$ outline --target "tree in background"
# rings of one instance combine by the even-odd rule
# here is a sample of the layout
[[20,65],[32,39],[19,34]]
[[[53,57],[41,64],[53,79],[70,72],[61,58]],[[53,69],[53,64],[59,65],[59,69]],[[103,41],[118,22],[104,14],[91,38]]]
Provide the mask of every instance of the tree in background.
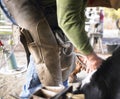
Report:
[[110,17],[114,20],[115,20],[119,18],[120,18],[120,9],[116,10],[111,8],[104,8],[105,15],[106,17]]

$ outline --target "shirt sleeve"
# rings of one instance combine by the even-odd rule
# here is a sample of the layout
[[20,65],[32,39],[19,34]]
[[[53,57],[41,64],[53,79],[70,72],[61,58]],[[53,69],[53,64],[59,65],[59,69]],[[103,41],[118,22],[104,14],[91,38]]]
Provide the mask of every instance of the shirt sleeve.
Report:
[[79,51],[80,49],[80,52],[86,55],[91,53],[93,50],[89,42],[89,40],[87,36],[87,33],[85,31],[85,13],[84,13],[87,2],[87,0],[56,0],[57,6],[57,11],[58,23],[61,28],[64,32],[68,38]]

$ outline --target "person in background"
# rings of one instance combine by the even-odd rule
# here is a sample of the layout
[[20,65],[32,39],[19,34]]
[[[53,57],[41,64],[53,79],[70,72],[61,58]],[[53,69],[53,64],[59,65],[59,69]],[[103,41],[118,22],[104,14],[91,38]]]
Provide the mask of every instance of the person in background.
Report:
[[100,33],[103,34],[104,28],[104,17],[103,10],[101,9],[99,14],[99,18],[100,28]]

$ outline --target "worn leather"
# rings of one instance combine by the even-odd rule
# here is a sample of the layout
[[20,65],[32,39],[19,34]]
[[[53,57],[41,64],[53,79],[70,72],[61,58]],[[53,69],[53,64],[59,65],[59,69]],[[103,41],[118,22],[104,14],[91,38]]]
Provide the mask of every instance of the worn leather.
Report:
[[[42,7],[38,7],[36,3],[34,3],[34,0],[4,0],[5,5],[7,6],[8,10],[10,13],[14,18],[19,26],[29,31],[30,35],[31,35],[33,40],[32,42],[28,42],[28,47],[30,52],[35,60],[36,64],[36,66],[40,80],[43,85],[54,86],[58,86],[64,81],[67,79],[70,72],[71,68],[73,68],[71,64],[64,65],[64,66],[61,64],[66,64],[66,62],[70,63],[69,62],[69,61],[64,60],[65,62],[61,62],[61,59],[65,59],[69,56],[73,55],[71,53],[67,55],[65,55],[60,56],[60,49],[61,49],[57,42],[55,37],[44,15]],[[66,65],[67,69],[68,70],[64,70],[63,76],[62,73],[62,67],[63,69]],[[67,59],[70,60],[71,62],[71,59]],[[73,56],[72,59],[74,59]],[[66,58],[64,57],[66,56]]]

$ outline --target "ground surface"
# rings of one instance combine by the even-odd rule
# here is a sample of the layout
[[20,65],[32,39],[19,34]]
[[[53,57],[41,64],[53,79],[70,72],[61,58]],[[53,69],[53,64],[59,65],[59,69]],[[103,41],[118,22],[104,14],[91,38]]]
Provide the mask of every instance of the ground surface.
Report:
[[18,96],[21,91],[23,83],[24,85],[25,78],[24,74],[16,75],[1,75],[0,73],[0,99],[16,99],[14,98],[10,95],[14,95],[18,94]]
[[[15,59],[16,59],[18,69],[19,68],[23,68],[19,71],[17,71],[13,69],[6,69],[6,72],[3,67],[3,70],[0,69],[0,99],[16,99],[11,96],[12,95],[18,94],[21,92],[23,84],[25,83],[26,66],[27,62],[26,61],[26,57],[24,56],[26,56],[24,51],[21,45],[19,47],[18,45],[14,52]],[[6,65],[6,63],[2,65],[5,67],[8,67],[6,66],[11,67],[8,65]],[[1,56],[1,52],[0,54]],[[3,60],[2,58],[1,60]]]
[[[0,99],[16,99],[10,95],[19,95],[22,89],[23,84],[25,83],[25,79],[26,69],[24,69],[20,71],[15,71],[8,74],[7,73],[5,74],[0,73]],[[26,60],[24,50],[19,50],[18,52],[18,50],[14,52],[16,59],[18,67],[20,66],[21,67],[26,67]],[[98,54],[105,59],[106,58],[110,55],[108,54]],[[82,78],[84,77],[84,73],[80,74],[77,75],[80,76]],[[74,86],[77,84],[73,84]]]

